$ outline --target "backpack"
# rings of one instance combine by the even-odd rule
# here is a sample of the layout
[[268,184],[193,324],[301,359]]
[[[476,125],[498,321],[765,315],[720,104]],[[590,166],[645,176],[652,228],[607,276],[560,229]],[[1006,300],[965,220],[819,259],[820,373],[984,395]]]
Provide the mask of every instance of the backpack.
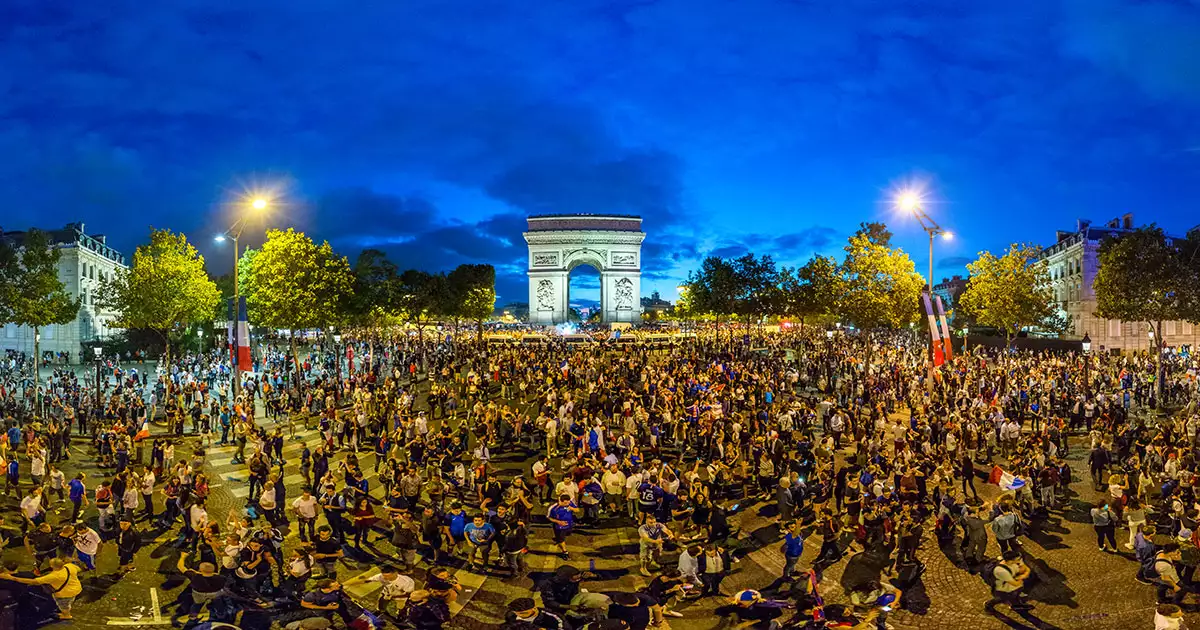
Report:
[[[996,588],[996,581],[994,572],[996,568],[1000,567],[1001,563],[999,560],[993,559],[985,562],[980,569],[980,574],[984,582],[994,591]],[[1006,572],[1009,569],[1005,568]]]

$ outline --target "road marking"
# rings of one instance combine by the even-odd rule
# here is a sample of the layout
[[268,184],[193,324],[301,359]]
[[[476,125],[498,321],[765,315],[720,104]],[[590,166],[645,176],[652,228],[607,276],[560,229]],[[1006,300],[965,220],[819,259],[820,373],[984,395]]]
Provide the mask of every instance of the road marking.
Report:
[[153,619],[147,620],[140,617],[136,619],[121,617],[122,618],[109,617],[106,624],[112,626],[135,626],[158,625],[172,625],[172,621],[163,618],[157,591],[156,588],[150,587],[151,606],[153,614]]

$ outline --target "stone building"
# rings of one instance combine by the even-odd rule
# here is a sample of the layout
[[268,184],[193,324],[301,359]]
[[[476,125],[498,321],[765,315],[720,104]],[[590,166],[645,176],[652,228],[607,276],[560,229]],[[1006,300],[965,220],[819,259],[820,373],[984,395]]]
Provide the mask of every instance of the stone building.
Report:
[[[51,242],[61,253],[58,265],[58,276],[71,297],[82,296],[82,304],[76,319],[67,325],[52,325],[41,329],[39,348],[44,357],[48,352],[56,357],[64,352],[72,363],[80,363],[82,344],[109,337],[111,323],[119,314],[106,309],[99,304],[98,293],[101,283],[110,278],[120,269],[128,269],[124,255],[107,245],[105,235],[87,235],[84,223],[71,223],[60,229],[46,230]],[[30,328],[7,324],[0,328],[0,351],[33,352],[34,331]],[[3,232],[2,237],[20,244],[25,232]]]
[[941,297],[947,316],[948,321],[952,322],[954,315],[952,311],[957,308],[958,300],[966,288],[969,278],[965,278],[960,275],[955,275],[948,279],[943,277],[942,282],[935,285],[933,291],[935,295]]
[[[1047,261],[1056,301],[1068,324],[1068,331],[1063,338],[1079,339],[1087,333],[1095,350],[1145,350],[1152,347],[1149,325],[1145,322],[1127,322],[1100,318],[1095,315],[1096,300],[1092,285],[1098,269],[1098,251],[1103,240],[1134,230],[1133,214],[1126,214],[1099,226],[1093,225],[1091,221],[1079,220],[1074,231],[1057,230],[1057,241],[1042,251],[1041,258]],[[1168,346],[1196,345],[1200,327],[1187,322],[1163,322],[1164,343]]]

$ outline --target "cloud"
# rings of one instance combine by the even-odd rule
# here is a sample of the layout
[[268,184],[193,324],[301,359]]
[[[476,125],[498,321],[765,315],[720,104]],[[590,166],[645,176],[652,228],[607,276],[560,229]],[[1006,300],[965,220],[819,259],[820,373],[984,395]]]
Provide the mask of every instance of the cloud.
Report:
[[936,259],[936,268],[940,270],[960,270],[973,261],[971,258],[958,256],[954,256],[938,259]]

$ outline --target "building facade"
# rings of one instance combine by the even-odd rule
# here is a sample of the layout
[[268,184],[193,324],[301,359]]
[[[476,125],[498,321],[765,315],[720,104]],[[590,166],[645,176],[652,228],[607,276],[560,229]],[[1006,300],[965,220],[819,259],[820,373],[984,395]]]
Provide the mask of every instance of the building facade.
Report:
[[935,285],[933,291],[934,295],[941,297],[946,313],[948,322],[953,323],[954,316],[954,312],[957,308],[958,300],[966,288],[969,278],[965,278],[960,275],[955,275],[948,279],[943,278],[942,282]]
[[[44,357],[49,354],[56,358],[63,356],[72,363],[80,363],[83,344],[107,338],[112,332],[111,324],[120,314],[103,307],[99,302],[99,290],[102,283],[127,266],[124,255],[107,245],[105,235],[87,235],[84,223],[72,223],[60,229],[46,231],[53,245],[59,250],[58,277],[71,297],[82,297],[82,304],[75,320],[65,325],[51,325],[40,330],[39,349]],[[31,328],[7,324],[0,328],[0,350],[33,353],[34,332]],[[24,232],[5,232],[3,238],[21,242]]]
[[[1099,265],[1098,251],[1104,240],[1134,230],[1133,214],[1126,214],[1101,226],[1094,226],[1089,220],[1079,220],[1075,231],[1057,231],[1057,242],[1045,248],[1039,258],[1046,260],[1056,301],[1068,324],[1068,330],[1064,338],[1080,339],[1087,334],[1096,350],[1120,350],[1127,351],[1146,350],[1153,347],[1149,324],[1145,322],[1127,322],[1096,317],[1096,301],[1093,285]],[[1172,348],[1187,345],[1196,347],[1200,328],[1188,322],[1163,322],[1164,343]]]

